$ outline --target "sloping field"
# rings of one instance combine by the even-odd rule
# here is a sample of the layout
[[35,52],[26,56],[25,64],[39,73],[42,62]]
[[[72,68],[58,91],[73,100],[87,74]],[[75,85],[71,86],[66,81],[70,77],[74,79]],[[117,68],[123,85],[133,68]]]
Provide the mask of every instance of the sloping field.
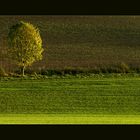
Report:
[[1,62],[1,66],[8,70],[13,70],[13,62],[8,59],[8,55],[5,55],[6,43],[6,38],[8,31],[9,27],[16,23],[17,21],[22,20],[29,22],[39,27],[43,41],[43,46],[46,51],[45,51],[43,60],[34,64],[32,68],[39,70],[42,69],[63,69],[68,67],[70,68],[74,68],[93,69],[97,67],[110,67],[115,64],[120,66],[120,63],[124,63],[128,65],[133,68],[139,68],[140,66],[140,16],[0,16],[0,32]]

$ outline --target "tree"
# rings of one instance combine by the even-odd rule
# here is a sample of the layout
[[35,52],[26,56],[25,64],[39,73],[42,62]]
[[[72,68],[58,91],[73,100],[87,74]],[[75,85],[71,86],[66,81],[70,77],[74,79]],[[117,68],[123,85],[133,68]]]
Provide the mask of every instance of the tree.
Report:
[[40,35],[39,30],[38,28],[33,26],[32,24],[21,21],[11,27],[8,34],[8,37],[9,51],[13,60],[15,60],[16,64],[20,67],[22,71],[22,75],[24,76],[24,71],[27,66],[31,66],[33,62],[37,61],[42,59],[42,54],[43,50],[42,45],[42,40]]

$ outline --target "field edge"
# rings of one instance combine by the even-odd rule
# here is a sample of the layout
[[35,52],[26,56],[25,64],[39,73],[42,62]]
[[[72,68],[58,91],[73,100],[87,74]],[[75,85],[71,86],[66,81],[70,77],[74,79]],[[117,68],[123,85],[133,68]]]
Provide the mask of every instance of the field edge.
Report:
[[72,114],[52,114],[0,114],[0,124],[140,124],[140,115],[94,115]]

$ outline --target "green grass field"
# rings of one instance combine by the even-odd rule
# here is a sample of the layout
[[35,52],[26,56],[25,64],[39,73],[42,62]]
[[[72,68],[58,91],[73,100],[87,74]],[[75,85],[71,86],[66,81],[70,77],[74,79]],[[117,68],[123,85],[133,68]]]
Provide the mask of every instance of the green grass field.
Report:
[[32,79],[11,79],[7,80],[5,79],[1,79],[0,84],[0,123],[3,124],[21,123],[33,124],[37,123],[54,124],[117,124],[125,124],[140,123],[140,76],[134,77],[130,76],[106,77],[88,77],[78,78],[74,77],[70,78],[57,78],[30,80]]

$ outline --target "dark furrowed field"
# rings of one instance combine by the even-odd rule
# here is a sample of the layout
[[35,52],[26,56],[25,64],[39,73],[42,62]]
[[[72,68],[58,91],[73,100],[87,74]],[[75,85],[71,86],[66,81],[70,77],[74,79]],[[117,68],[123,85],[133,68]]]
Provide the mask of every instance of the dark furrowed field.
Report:
[[119,65],[122,63],[124,63],[131,67],[135,69],[140,67],[140,17],[138,16],[0,16],[0,46],[1,50],[0,54],[1,58],[1,66],[5,68],[8,71],[12,71],[15,67],[12,61],[7,58],[8,55],[6,55],[4,50],[6,45],[6,36],[8,32],[9,27],[16,23],[17,21],[22,20],[29,22],[37,26],[40,30],[43,41],[43,46],[45,49],[44,57],[42,61],[35,63],[31,68],[35,70],[46,69],[56,69],[73,68],[78,69],[76,68],[88,69],[105,68],[112,67],[112,65]]
[[75,114],[81,114],[86,115],[90,114],[95,115],[140,115],[140,78],[133,77],[111,78],[102,78],[100,79],[96,78],[92,78],[72,78],[70,79],[66,78],[62,79],[58,79],[52,78],[54,79],[36,80],[22,80],[18,79],[5,81],[6,80],[1,80],[0,85],[0,114],[57,114],[55,115],[64,114],[71,114],[71,118]]

